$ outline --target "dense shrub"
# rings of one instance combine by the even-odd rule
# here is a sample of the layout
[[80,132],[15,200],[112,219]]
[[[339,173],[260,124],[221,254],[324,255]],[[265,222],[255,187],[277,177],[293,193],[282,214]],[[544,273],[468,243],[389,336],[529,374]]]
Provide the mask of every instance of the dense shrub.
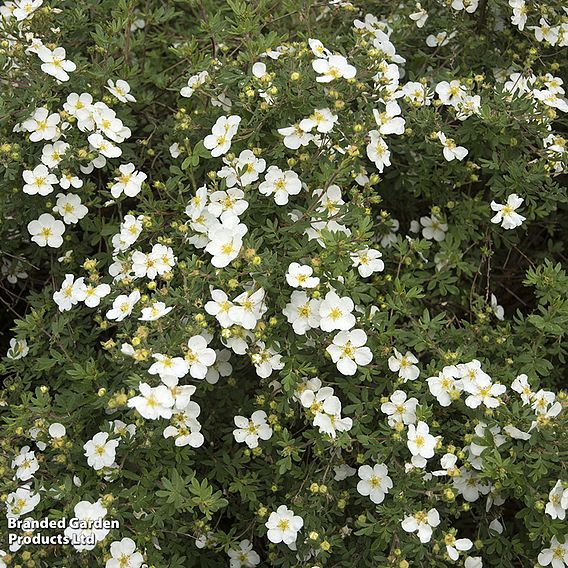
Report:
[[568,566],[566,515],[568,495],[565,373],[568,277],[563,267],[568,223],[565,186],[567,105],[562,80],[567,68],[568,19],[560,1],[452,0],[423,2],[253,1],[15,0],[0,7],[1,296],[6,357],[1,361],[3,421],[1,492],[6,511],[2,533],[22,534],[15,521],[70,518],[116,520],[120,526],[88,530],[36,528],[34,535],[93,536],[95,543],[3,544],[0,566],[73,567],[299,566],[303,567]]

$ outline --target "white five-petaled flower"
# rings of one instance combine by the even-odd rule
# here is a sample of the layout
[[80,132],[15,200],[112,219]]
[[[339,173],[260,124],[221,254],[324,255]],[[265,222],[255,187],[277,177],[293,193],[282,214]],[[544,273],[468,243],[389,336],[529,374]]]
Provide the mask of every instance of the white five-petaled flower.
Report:
[[33,115],[22,123],[22,128],[30,133],[30,141],[35,142],[43,140],[52,141],[59,136],[59,130],[58,125],[61,119],[60,115],[57,113],[50,114],[48,108],[40,107],[35,110]]
[[230,549],[227,554],[228,554],[230,561],[229,568],[253,568],[260,563],[260,557],[253,549],[252,543],[247,539],[240,541],[238,549]]
[[416,467],[422,468],[426,465],[426,461],[434,456],[437,439],[429,433],[429,428],[427,423],[420,421],[416,424],[408,424],[407,441],[407,446],[412,454],[412,464]]
[[360,275],[365,278],[369,277],[375,272],[380,272],[384,270],[384,263],[381,259],[382,253],[375,249],[367,248],[356,252],[350,255],[353,263],[353,266],[357,268]]
[[564,542],[562,545],[555,536],[552,537],[549,548],[542,550],[538,557],[538,562],[540,566],[545,566],[552,565],[552,568],[563,568],[568,565],[568,534],[564,536]]
[[14,459],[11,464],[11,468],[16,469],[16,477],[21,481],[28,481],[32,478],[34,474],[39,468],[39,464],[34,451],[30,451],[30,446],[25,446],[20,449],[19,454]]
[[391,165],[390,158],[390,152],[386,143],[378,130],[371,130],[368,134],[370,139],[366,149],[367,156],[375,165],[380,173],[383,173],[384,168]]
[[228,116],[220,116],[212,128],[211,134],[207,135],[204,140],[203,143],[206,148],[211,151],[212,157],[217,157],[226,154],[229,150],[231,146],[231,142],[233,137],[237,131],[241,118],[236,115]]
[[30,239],[41,247],[48,246],[52,248],[59,248],[63,243],[63,235],[65,231],[65,226],[63,222],[54,218],[51,214],[43,213],[39,218],[28,223],[27,229],[32,238]]
[[53,191],[53,185],[58,184],[58,178],[54,174],[50,173],[46,165],[40,164],[33,169],[35,170],[26,170],[21,174],[25,182],[26,182],[22,189],[25,194],[34,195],[38,194],[44,197]]
[[289,195],[296,195],[301,192],[302,184],[297,174],[293,170],[284,171],[276,166],[270,166],[267,170],[265,176],[265,180],[259,185],[258,189],[261,194],[268,196],[274,194],[274,199],[277,205],[284,205],[288,203]]
[[190,338],[187,343],[187,350],[184,358],[189,365],[189,372],[192,377],[198,379],[204,379],[207,373],[208,368],[214,364],[216,359],[216,353],[214,349],[209,348],[206,338],[200,335],[195,335]]
[[110,550],[111,558],[108,559],[105,565],[105,568],[139,568],[143,565],[144,558],[142,554],[136,550],[136,543],[130,538],[126,537],[119,541],[115,541],[110,544]]
[[233,430],[233,436],[238,443],[246,443],[248,447],[252,449],[258,447],[258,439],[267,440],[271,438],[272,434],[272,430],[270,426],[266,421],[267,417],[266,412],[262,410],[253,411],[250,420],[243,416],[238,415],[234,417],[234,422],[237,428]]
[[512,194],[508,196],[506,204],[499,204],[494,201],[491,202],[491,209],[497,213],[491,218],[491,222],[497,224],[501,223],[501,227],[508,230],[522,225],[526,218],[515,211],[523,204],[524,199],[515,194]]
[[111,310],[107,311],[106,316],[107,319],[119,322],[123,320],[131,314],[135,305],[140,299],[141,295],[138,290],[135,290],[128,295],[119,295],[114,301]]
[[100,470],[106,467],[112,466],[115,460],[116,454],[116,449],[119,444],[119,440],[109,440],[109,434],[105,432],[99,432],[90,440],[84,444],[85,455],[87,458],[87,463],[95,470]]
[[419,377],[420,371],[416,364],[418,360],[412,353],[408,351],[403,356],[396,348],[392,348],[395,354],[389,357],[388,364],[390,370],[398,373],[398,376],[406,382],[409,380],[414,381]]
[[382,464],[376,464],[372,467],[368,465],[359,466],[358,473],[360,480],[357,485],[357,491],[363,496],[369,496],[372,502],[376,504],[382,503],[386,495],[393,486],[392,480],[388,475],[388,469],[386,465]]
[[352,313],[354,306],[353,300],[346,296],[340,298],[334,290],[330,290],[320,304],[319,310],[320,320],[320,328],[324,331],[328,331],[341,330],[346,331],[350,329],[355,325],[356,321],[355,317]]
[[154,388],[146,383],[140,383],[139,386],[140,395],[134,397],[128,400],[128,407],[136,409],[141,416],[147,419],[171,418],[173,412],[172,408],[175,402],[171,389],[164,385],[160,385]]
[[155,360],[148,370],[148,373],[152,375],[159,375],[161,380],[168,386],[172,387],[177,385],[179,379],[185,376],[189,371],[189,366],[183,357],[170,357],[170,356],[158,353],[154,353],[152,356]]
[[453,161],[455,158],[459,161],[463,160],[468,153],[468,150],[462,146],[458,146],[452,138],[447,138],[443,132],[440,131],[436,134],[438,139],[443,146],[443,152],[444,158],[448,161]]
[[275,543],[283,542],[288,545],[293,545],[296,541],[298,532],[303,528],[304,521],[300,516],[294,515],[293,511],[289,509],[284,505],[280,505],[276,511],[271,513],[265,525],[268,530],[267,536],[270,542]]
[[88,212],[88,208],[82,204],[80,196],[76,194],[68,194],[58,193],[56,196],[57,200],[55,205],[52,210],[60,215],[66,224],[75,224],[84,217],[85,217]]
[[130,94],[130,85],[126,81],[118,79],[115,84],[113,80],[109,79],[105,88],[112,94],[120,101],[124,103],[131,102],[137,102],[134,96]]
[[312,276],[313,270],[311,266],[307,265],[301,265],[296,262],[292,262],[288,267],[286,275],[286,281],[291,287],[298,288],[314,288],[319,285],[320,279],[317,277]]
[[348,63],[347,59],[343,56],[339,55],[331,55],[326,58],[317,59],[312,62],[312,66],[315,72],[319,74],[315,81],[322,83],[327,83],[340,78],[350,79],[355,77],[356,73],[356,68]]
[[320,323],[320,317],[319,312],[320,300],[316,299],[310,299],[306,292],[300,291],[294,291],[291,296],[290,301],[285,307],[282,312],[292,326],[296,334],[303,335],[310,329],[318,327]]
[[65,279],[62,284],[60,290],[53,293],[53,298],[61,312],[70,310],[74,305],[81,301],[85,300],[86,296],[86,288],[83,277],[75,279],[75,277],[71,274],[66,274]]
[[66,53],[64,47],[57,47],[52,50],[42,45],[37,51],[37,55],[42,61],[41,70],[54,77],[58,80],[64,82],[69,80],[68,72],[74,72],[77,66],[71,61],[66,59]]
[[545,508],[545,513],[553,519],[565,520],[566,516],[566,511],[568,508],[568,487],[566,487],[560,479],[557,482],[550,492],[548,501]]
[[111,187],[111,194],[116,199],[123,193],[129,197],[133,197],[140,193],[142,184],[146,180],[147,176],[145,173],[136,170],[133,163],[127,163],[129,164],[120,165],[119,168],[120,174],[114,178],[115,182]]
[[440,242],[445,239],[445,235],[448,229],[448,225],[446,223],[442,223],[438,217],[433,214],[431,217],[424,216],[420,218],[420,223],[422,226],[422,235],[425,239]]
[[383,403],[381,406],[381,412],[388,415],[388,422],[389,426],[394,427],[399,423],[402,423],[406,425],[416,423],[416,408],[418,404],[418,400],[413,397],[408,399],[405,391],[397,390],[392,393],[389,402]]
[[370,363],[373,357],[371,350],[365,346],[367,339],[366,333],[360,329],[354,329],[350,331],[341,331],[334,336],[332,344],[327,347],[327,351],[336,365],[338,370],[344,375],[353,375],[356,373],[358,366],[364,366]]
[[437,527],[440,523],[440,519],[438,511],[433,508],[428,511],[419,511],[413,515],[409,515],[404,518],[401,523],[402,528],[407,532],[416,532],[421,542],[426,543],[430,541],[433,533],[433,528]]

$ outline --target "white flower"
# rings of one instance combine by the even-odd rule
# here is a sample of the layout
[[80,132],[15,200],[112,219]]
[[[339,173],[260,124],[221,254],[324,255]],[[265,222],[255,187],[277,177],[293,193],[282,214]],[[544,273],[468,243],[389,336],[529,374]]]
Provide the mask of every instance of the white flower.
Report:
[[109,434],[105,432],[98,432],[92,439],[85,443],[83,447],[85,451],[84,455],[87,457],[87,463],[95,470],[100,470],[106,467],[112,466],[115,460],[116,454],[116,449],[119,444],[119,440],[109,440]]
[[456,145],[455,141],[451,138],[447,138],[443,132],[439,131],[436,135],[439,140],[443,146],[443,155],[447,161],[452,161],[456,159],[460,161],[463,160],[468,153],[468,150],[464,147]]
[[203,71],[192,76],[188,79],[187,86],[183,87],[180,92],[181,96],[188,98],[192,96],[196,89],[197,89],[207,81],[209,77],[208,71]]
[[171,418],[172,414],[172,408],[175,402],[171,391],[167,386],[162,385],[152,388],[146,383],[140,383],[139,386],[140,395],[129,399],[127,405],[131,408],[135,408],[141,416],[147,419],[167,418]]
[[108,528],[101,528],[104,524],[95,522],[104,519],[107,513],[107,509],[102,505],[100,499],[94,503],[86,501],[81,501],[75,505],[73,517],[77,519],[76,527],[67,526],[64,533],[70,540],[77,551],[90,550],[94,549],[97,543],[105,539],[110,531]]
[[62,47],[56,47],[53,51],[45,46],[41,46],[37,51],[38,56],[43,62],[41,66],[42,71],[54,77],[58,80],[64,82],[69,80],[68,72],[72,72],[76,70],[76,65],[71,61],[65,59],[66,55],[65,49]]
[[284,366],[281,355],[271,348],[266,348],[265,342],[257,341],[255,345],[258,350],[250,355],[253,364],[254,364],[257,375],[262,378],[266,378],[270,376],[274,370],[281,370]]
[[445,31],[441,31],[435,35],[431,34],[426,38],[426,44],[430,47],[435,48],[444,46],[448,44],[450,39],[451,39],[455,36],[455,32],[450,34]]
[[371,350],[365,346],[367,339],[366,333],[360,329],[354,329],[350,331],[341,331],[334,336],[332,344],[328,346],[326,350],[330,355],[338,370],[344,375],[353,375],[356,373],[358,366],[364,366],[370,363],[373,357]]
[[261,158],[257,158],[251,150],[247,149],[242,151],[237,158],[230,160],[223,158],[225,165],[218,173],[219,177],[225,178],[228,189],[238,184],[242,187],[246,187],[259,179],[260,173],[264,172],[266,165],[266,161]]
[[453,80],[449,82],[445,81],[440,82],[435,86],[435,91],[438,95],[442,104],[457,107],[463,100],[467,93],[465,87],[461,84],[459,80]]
[[319,313],[320,301],[316,299],[310,299],[306,293],[302,291],[294,291],[291,296],[290,301],[285,307],[282,312],[292,326],[296,334],[303,335],[310,329],[318,327],[320,323],[320,317]]
[[57,176],[51,173],[43,163],[34,168],[34,170],[24,170],[22,176],[26,184],[22,187],[23,192],[29,195],[34,195],[38,194],[44,197],[53,191],[53,185],[57,184],[58,182]]
[[29,348],[25,339],[21,339],[11,338],[9,344],[10,346],[7,352],[6,357],[13,360],[17,360],[25,357],[29,352]]
[[198,379],[204,379],[207,373],[208,367],[212,366],[215,363],[216,355],[215,351],[207,346],[207,341],[202,335],[195,335],[190,338],[187,343],[188,348],[185,355],[185,359],[189,365],[189,372],[192,377]]
[[464,385],[464,389],[471,395],[466,398],[465,403],[469,408],[476,408],[482,404],[483,404],[488,408],[497,408],[501,403],[498,397],[506,392],[506,386],[496,383],[492,383],[490,377],[481,377],[472,382],[466,382]]
[[217,157],[227,153],[231,146],[232,137],[234,136],[238,128],[241,118],[235,114],[230,116],[222,116],[218,118],[215,124],[212,128],[212,132],[210,135],[206,136],[203,142],[205,147],[206,148],[211,151],[212,157]]
[[135,290],[128,295],[119,295],[113,302],[112,309],[106,312],[106,318],[112,320],[119,322],[123,320],[131,314],[135,304],[139,301],[141,296],[139,290]]
[[265,312],[267,308],[264,302],[265,294],[265,290],[261,288],[253,292],[251,291],[246,291],[236,297],[233,301],[229,311],[229,317],[233,323],[246,329],[251,330],[255,328],[257,323]]
[[340,298],[335,291],[330,290],[320,304],[319,312],[320,318],[320,328],[324,331],[331,332],[329,331],[340,330],[346,331],[352,328],[356,323],[355,317],[352,313],[354,306],[353,300],[346,296]]
[[298,176],[293,170],[283,171],[276,166],[270,166],[266,172],[264,181],[259,185],[258,189],[261,194],[268,196],[274,194],[274,199],[277,205],[284,205],[288,203],[289,195],[296,195],[301,192],[302,185]]
[[27,229],[32,238],[30,239],[41,247],[48,246],[52,248],[59,248],[63,243],[63,235],[65,231],[65,226],[63,222],[54,218],[51,214],[43,213],[39,218],[28,223]]
[[99,152],[103,156],[107,158],[114,158],[118,157],[123,153],[119,146],[117,146],[105,139],[100,133],[96,132],[88,136],[88,141],[91,147]]
[[303,406],[310,409],[314,416],[313,422],[314,426],[317,426],[320,432],[328,434],[334,439],[337,432],[349,431],[352,427],[352,419],[341,417],[341,401],[334,394],[333,388],[329,387],[318,388],[321,384],[316,385],[317,393],[307,387],[300,395],[300,401]]
[[84,291],[85,298],[83,300],[86,306],[91,308],[96,307],[99,305],[102,298],[107,296],[111,291],[111,287],[107,284],[103,283],[96,286],[90,285],[86,285]]
[[234,417],[234,422],[237,428],[233,430],[233,436],[238,443],[246,443],[248,447],[252,449],[258,447],[258,439],[267,440],[271,438],[272,434],[272,429],[266,420],[267,416],[265,411],[261,410],[257,410],[252,414],[250,419],[239,415]]
[[395,348],[393,348],[394,354],[388,360],[389,369],[394,372],[398,372],[398,376],[406,382],[409,380],[414,381],[419,377],[420,372],[419,368],[415,365],[419,361],[412,353],[408,351],[403,355]]
[[354,475],[357,471],[356,469],[351,467],[347,464],[341,464],[341,465],[333,467],[335,474],[334,479],[337,481],[341,481],[345,479]]
[[312,276],[313,270],[311,266],[307,265],[301,265],[296,262],[292,262],[288,267],[286,278],[288,285],[295,288],[314,288],[318,286],[320,282],[320,278]]
[[491,294],[490,300],[491,302],[491,307],[493,311],[494,314],[498,320],[503,321],[504,319],[504,308],[500,305],[498,304],[498,300],[494,294]]
[[208,232],[208,237],[210,241],[205,248],[208,253],[212,255],[211,263],[217,268],[222,268],[226,266],[237,257],[242,247],[243,242],[242,238],[247,231],[247,226],[239,222],[238,217],[232,216],[227,219],[223,222],[213,226]]
[[80,196],[73,194],[69,194],[57,193],[57,201],[52,210],[62,216],[64,223],[69,224],[75,224],[88,213],[88,208],[82,204]]
[[388,475],[388,469],[386,465],[382,464],[375,464],[372,468],[368,465],[359,466],[358,473],[360,480],[357,485],[357,491],[363,496],[369,496],[372,502],[376,504],[382,503],[386,495],[393,486],[392,480]]
[[296,150],[302,146],[307,146],[314,138],[315,136],[305,131],[298,125],[294,125],[292,126],[278,129],[278,133],[284,137],[283,142],[284,146],[289,149]]
[[393,392],[390,398],[390,402],[383,403],[381,406],[381,412],[388,415],[388,422],[389,426],[394,427],[399,423],[407,424],[412,424],[416,422],[416,408],[418,404],[418,400],[414,397],[407,399],[407,394],[403,391],[397,390]]
[[143,565],[144,558],[142,554],[136,550],[136,543],[131,539],[126,537],[119,541],[115,541],[110,544],[110,550],[111,558],[106,561],[105,568],[139,568]]
[[309,38],[308,41],[309,46],[315,56],[319,58],[324,58],[328,57],[333,54],[327,49],[326,49],[321,41],[317,39]]
[[384,270],[384,263],[381,259],[382,253],[374,249],[368,248],[359,251],[350,255],[353,262],[353,266],[357,268],[360,275],[365,278],[370,276],[375,272],[380,272]]
[[40,501],[40,495],[31,491],[31,490],[25,487],[17,488],[15,492],[9,494],[6,499],[6,515],[8,518],[13,517],[17,518],[34,510],[37,505]]
[[[34,12],[43,4],[43,0],[20,0],[14,3],[14,9],[12,13],[17,21],[22,21],[29,18],[33,16]],[[10,2],[5,2],[6,7]]]
[[62,141],[57,141],[52,144],[48,144],[43,147],[42,151],[41,162],[49,168],[56,168],[63,158],[64,155],[69,148],[69,144]]
[[413,20],[418,28],[422,28],[426,22],[428,18],[428,14],[424,8],[422,7],[420,3],[416,3],[416,12],[410,13],[409,18]]
[[546,504],[545,513],[553,519],[565,520],[566,515],[566,509],[568,509],[568,488],[565,487],[561,480],[558,480],[554,487],[552,489],[549,494],[549,502]]
[[374,162],[379,172],[382,173],[385,167],[391,165],[390,158],[390,152],[386,143],[381,136],[378,130],[372,130],[368,133],[370,140],[366,148],[366,152],[369,159]]
[[136,170],[133,163],[127,163],[129,164],[120,165],[119,168],[120,174],[114,178],[115,182],[111,187],[111,194],[116,199],[123,193],[129,197],[134,197],[140,193],[142,184],[147,178],[147,174]]
[[206,303],[204,307],[207,313],[216,317],[221,326],[225,328],[231,327],[234,323],[229,314],[232,303],[225,292],[219,289],[213,289],[211,292],[211,300]]
[[477,473],[474,471],[461,468],[458,476],[453,476],[453,486],[463,497],[467,502],[473,502],[479,499],[480,495],[487,495],[491,490],[490,485],[485,485],[480,482]]
[[227,552],[230,559],[230,568],[253,568],[260,563],[260,557],[253,549],[252,543],[247,539],[240,542],[238,549],[231,549]]
[[448,230],[448,226],[446,223],[442,223],[434,214],[430,217],[424,216],[420,218],[420,223],[422,226],[422,235],[425,239],[430,240],[434,240],[441,243],[445,238],[445,234]]
[[168,386],[173,386],[177,385],[179,379],[185,376],[189,371],[189,364],[181,357],[172,357],[158,353],[156,353],[151,356],[157,361],[152,364],[148,370],[148,373],[152,375],[159,375],[161,380]]
[[153,303],[150,307],[142,308],[142,314],[139,320],[144,321],[155,321],[160,318],[168,314],[174,307],[166,307],[166,303],[157,301]]
[[528,378],[526,374],[522,374],[517,376],[511,385],[511,389],[517,393],[521,394],[521,399],[524,405],[529,404],[534,394],[528,381]]
[[338,116],[332,113],[329,108],[325,108],[321,109],[316,109],[310,117],[301,120],[299,124],[300,129],[305,132],[311,132],[315,127],[318,133],[327,133],[331,131],[338,120]]
[[466,538],[458,539],[451,533],[447,533],[444,537],[444,541],[448,555],[452,561],[456,562],[459,558],[460,552],[469,551],[473,546],[473,542],[469,539]]
[[35,142],[43,140],[54,140],[59,134],[58,125],[61,119],[59,114],[57,113],[50,114],[47,108],[40,107],[35,110],[33,116],[22,123],[22,128],[30,133],[30,141]]
[[416,425],[412,424],[408,424],[407,441],[407,446],[413,456],[412,463],[417,467],[424,467],[426,461],[434,456],[437,439],[429,433],[429,429],[428,424],[420,420]]
[[105,88],[112,94],[120,101],[124,103],[131,102],[137,102],[134,96],[130,94],[130,85],[126,81],[118,79],[115,84],[113,80],[109,79]]
[[560,544],[556,537],[553,536],[550,543],[550,548],[542,550],[538,557],[538,561],[539,565],[544,566],[552,565],[552,568],[564,568],[564,566],[568,566],[568,535],[564,535],[564,544]]
[[294,515],[293,511],[289,509],[284,505],[280,505],[276,512],[271,513],[265,525],[268,530],[267,536],[270,542],[275,543],[283,542],[288,545],[294,544],[297,538],[297,534],[303,526],[304,522],[300,516]]
[[201,426],[195,417],[199,414],[200,410],[199,406],[191,400],[187,408],[180,414],[176,414],[176,426],[171,425],[165,428],[163,432],[164,438],[175,437],[175,446],[180,447],[188,445],[194,448],[201,447],[205,440],[200,431]]
[[437,376],[429,377],[427,381],[431,394],[437,398],[438,403],[442,406],[446,407],[450,405],[452,401],[458,399],[463,388],[462,381],[458,379],[459,375],[458,369],[454,366],[445,366]]
[[25,446],[20,449],[20,453],[15,457],[11,464],[11,467],[16,469],[16,477],[22,481],[28,481],[32,478],[34,474],[39,468],[39,464],[34,451],[30,451],[30,446]]
[[524,200],[516,194],[512,194],[508,196],[506,205],[499,204],[494,201],[491,202],[491,209],[497,213],[491,218],[491,222],[497,224],[501,223],[502,228],[507,229],[513,229],[521,225],[526,219],[525,217],[517,213],[516,210],[520,207]]
[[49,435],[53,438],[56,439],[65,437],[66,433],[66,429],[64,425],[60,423],[56,422],[50,425],[48,431]]
[[354,66],[350,65],[345,57],[340,55],[330,55],[329,57],[317,59],[312,62],[312,66],[315,72],[321,75],[316,78],[316,82],[327,83],[340,78],[350,79],[355,77],[356,73],[356,70]]
[[72,274],[66,274],[60,289],[53,294],[53,298],[61,312],[70,310],[75,305],[79,302],[85,300],[86,296],[86,288],[83,277],[81,277],[76,279]]
[[69,189],[71,186],[75,188],[79,188],[83,186],[83,182],[80,178],[69,173],[65,172],[60,176],[58,183],[62,189]]
[[231,363],[230,364],[231,352],[227,349],[220,350],[215,350],[216,358],[214,365],[208,368],[208,370],[205,379],[209,384],[216,384],[219,380],[220,377],[227,377],[231,375],[233,369]]
[[340,207],[346,203],[342,198],[341,188],[334,184],[328,186],[326,190],[320,189],[314,190],[313,194],[318,196],[320,200],[320,204],[315,211],[325,213],[330,217],[335,215],[340,211]]
[[421,542],[426,543],[430,541],[433,533],[433,528],[437,527],[440,523],[440,519],[438,511],[433,508],[428,511],[420,511],[412,515],[406,516],[401,523],[402,528],[407,532],[416,532]]
[[393,100],[387,102],[385,111],[380,112],[376,109],[373,109],[373,114],[376,122],[379,128],[379,132],[382,136],[393,134],[400,135],[404,133],[405,127],[405,120],[399,116],[401,113],[401,109],[397,102]]

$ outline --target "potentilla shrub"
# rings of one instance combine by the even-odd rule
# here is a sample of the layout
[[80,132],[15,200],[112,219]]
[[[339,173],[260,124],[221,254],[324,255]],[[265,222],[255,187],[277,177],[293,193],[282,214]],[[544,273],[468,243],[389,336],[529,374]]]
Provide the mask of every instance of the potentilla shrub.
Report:
[[[565,188],[567,103],[564,88],[568,19],[560,2],[457,0],[445,2],[174,2],[17,0],[0,6],[0,117],[2,300],[11,330],[0,369],[4,378],[1,498],[5,515],[0,566],[139,568],[293,566],[318,567],[568,566],[568,495],[565,373],[568,277],[561,263],[568,226]],[[21,535],[60,536],[63,542],[25,543]],[[29,528],[44,518],[63,521],[58,528]]]

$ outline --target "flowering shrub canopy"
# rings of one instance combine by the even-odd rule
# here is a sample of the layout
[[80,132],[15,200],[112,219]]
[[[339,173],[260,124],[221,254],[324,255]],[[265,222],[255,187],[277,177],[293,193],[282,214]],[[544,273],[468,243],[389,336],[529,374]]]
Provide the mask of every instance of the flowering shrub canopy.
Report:
[[429,0],[423,3],[293,0],[140,2],[136,0],[12,0],[0,5],[0,212],[3,375],[2,533],[33,536],[34,530],[6,528],[28,520],[75,518],[84,522],[62,530],[68,544],[1,543],[0,566],[50,567],[335,566],[462,567],[568,566],[568,445],[565,379],[568,280],[564,247],[568,228],[566,173],[568,11],[559,0]]

